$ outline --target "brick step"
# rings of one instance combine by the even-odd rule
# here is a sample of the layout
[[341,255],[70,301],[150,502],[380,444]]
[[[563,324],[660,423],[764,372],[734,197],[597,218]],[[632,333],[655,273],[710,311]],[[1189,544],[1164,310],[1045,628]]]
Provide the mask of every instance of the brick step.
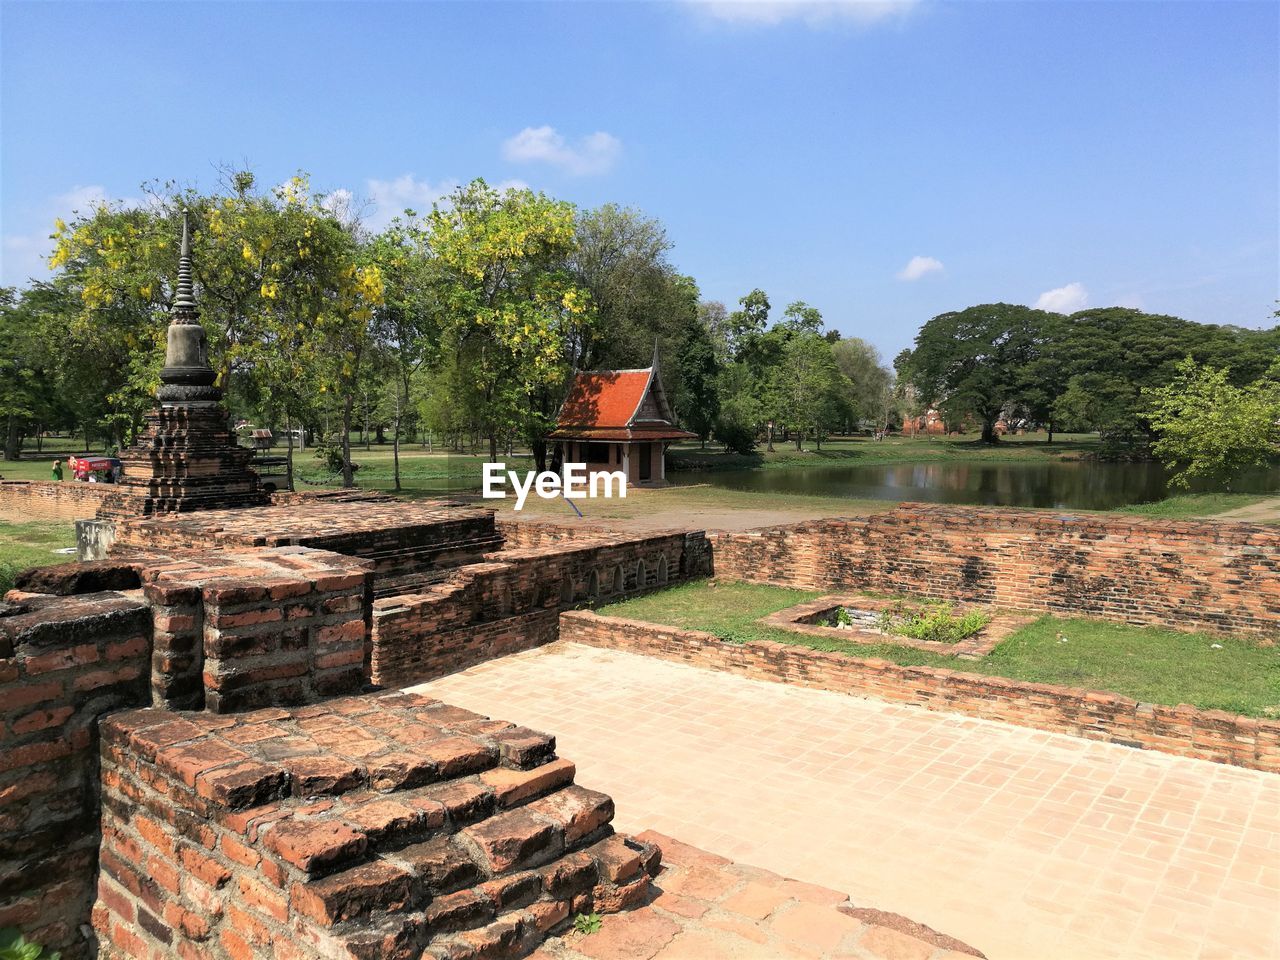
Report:
[[294,889],[293,908],[329,928],[353,960],[381,960],[400,957],[427,960],[476,960],[517,957],[533,949],[548,932],[565,925],[575,912],[611,912],[641,903],[650,894],[649,879],[656,871],[659,853],[656,847],[609,833],[594,843],[540,865],[491,876],[460,838],[439,838]]

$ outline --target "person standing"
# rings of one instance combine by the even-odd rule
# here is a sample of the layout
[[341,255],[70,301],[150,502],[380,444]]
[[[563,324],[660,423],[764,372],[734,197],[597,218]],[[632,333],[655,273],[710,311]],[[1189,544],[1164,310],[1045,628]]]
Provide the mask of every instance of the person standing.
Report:
[[63,481],[63,468],[61,460],[55,460],[53,464],[51,473],[53,481]]

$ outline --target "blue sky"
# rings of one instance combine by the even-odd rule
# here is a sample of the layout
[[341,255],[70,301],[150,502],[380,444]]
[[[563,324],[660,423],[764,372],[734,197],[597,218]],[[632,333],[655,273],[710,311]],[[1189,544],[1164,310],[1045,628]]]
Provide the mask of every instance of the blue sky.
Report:
[[890,359],[931,315],[985,301],[1038,302],[1057,309],[1123,304],[1208,322],[1266,326],[1280,291],[1280,4],[1243,2],[563,3],[4,3],[0,3],[0,224],[3,283],[40,273],[52,218],[102,197],[133,199],[146,178],[169,178],[211,189],[218,164],[248,162],[263,183],[275,184],[301,168],[324,190],[351,190],[376,225],[406,204],[419,209],[460,181],[520,182],[588,207],[610,201],[639,208],[667,225],[676,266],[696,278],[705,296],[731,304],[754,286],[765,288],[778,311],[794,298],[819,306],[832,328],[869,339]]

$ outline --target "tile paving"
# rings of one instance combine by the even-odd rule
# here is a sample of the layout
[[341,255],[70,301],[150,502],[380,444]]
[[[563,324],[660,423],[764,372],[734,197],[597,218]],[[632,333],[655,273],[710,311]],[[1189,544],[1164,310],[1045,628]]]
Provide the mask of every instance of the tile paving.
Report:
[[613,794],[620,831],[656,830],[734,860],[846,892],[856,905],[896,912],[972,944],[994,960],[1033,958],[1215,958],[1280,956],[1280,776],[1057,735],[906,706],[757,681],[620,652],[561,643],[494,661],[416,688],[455,704],[556,733],[559,753],[577,762],[581,781]]

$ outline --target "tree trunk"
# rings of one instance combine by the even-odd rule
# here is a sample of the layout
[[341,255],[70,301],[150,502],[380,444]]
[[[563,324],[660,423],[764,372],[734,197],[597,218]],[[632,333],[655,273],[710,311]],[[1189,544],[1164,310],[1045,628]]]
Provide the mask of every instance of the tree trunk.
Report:
[[287,467],[287,476],[290,492],[294,492],[293,463],[294,441],[291,423],[291,419],[287,411],[285,423],[287,436],[287,451],[286,455]]
[[774,452],[773,439],[773,425],[771,421],[767,426],[767,441],[766,448],[767,452]]
[[343,480],[342,487],[347,488],[355,487],[350,452],[350,438],[353,398],[349,393],[344,400],[342,420],[342,433],[341,444],[343,456],[342,474]]
[[981,442],[989,444],[997,443],[997,439],[994,428],[994,420],[983,419],[981,438]]
[[795,449],[800,452],[803,448],[803,431],[797,431],[794,438],[795,445]]
[[18,415],[10,413],[8,420],[4,451],[4,459],[9,460],[17,460],[20,454],[19,431]]
[[1054,441],[1054,432],[1055,426],[1052,420],[1047,423],[1047,443],[1051,445]]
[[536,469],[539,473],[547,471],[547,443],[545,437],[538,437],[533,442],[531,446],[534,457]]
[[401,491],[399,455],[400,443],[400,411],[401,397],[397,389],[396,398],[393,443],[393,464],[394,490]]
[[498,462],[498,440],[496,432],[491,432],[488,437],[489,443],[489,462]]

